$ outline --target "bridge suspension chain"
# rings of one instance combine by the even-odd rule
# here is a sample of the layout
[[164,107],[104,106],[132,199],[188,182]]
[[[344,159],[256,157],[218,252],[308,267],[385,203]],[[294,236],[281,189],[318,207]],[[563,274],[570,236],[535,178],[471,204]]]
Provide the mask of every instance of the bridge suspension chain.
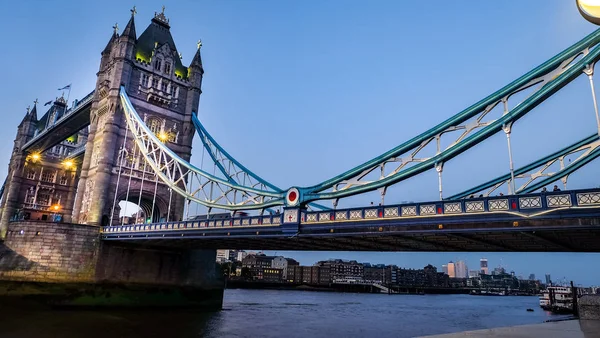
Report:
[[[580,75],[588,65],[596,62],[600,56],[600,49],[597,45],[600,41],[600,29],[498,91],[426,132],[377,157],[340,175],[314,186],[301,189],[304,202],[325,199],[337,199],[363,193],[392,185],[433,168],[438,168],[448,161],[500,131],[504,129],[508,136],[512,124]],[[526,98],[509,109],[506,105],[501,117],[483,120],[500,104],[507,105],[512,97],[520,93],[527,94]],[[458,131],[458,135],[444,150],[440,145],[440,139],[445,135]],[[422,153],[431,142],[437,142],[437,152],[430,154]],[[377,167],[385,169],[385,174],[376,179],[368,179]],[[388,170],[387,165],[393,166]]]
[[[159,178],[163,182],[173,191],[195,202],[210,208],[215,208],[227,210],[241,210],[262,209],[283,204],[283,193],[258,189],[254,187],[243,186],[237,183],[233,183],[228,180],[219,178],[196,167],[181,158],[159,140],[145,124],[134,109],[124,89],[121,88],[120,96],[127,123],[132,132],[134,140],[145,160]],[[238,196],[243,197],[241,201],[234,203],[232,197],[235,191]],[[191,180],[198,186],[192,190],[188,189],[192,186],[184,183]]]

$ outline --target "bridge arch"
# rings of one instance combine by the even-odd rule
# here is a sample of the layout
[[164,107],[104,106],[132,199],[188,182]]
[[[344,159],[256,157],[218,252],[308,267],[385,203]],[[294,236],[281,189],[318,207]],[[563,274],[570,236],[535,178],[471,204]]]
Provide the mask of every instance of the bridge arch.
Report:
[[[130,217],[136,212],[136,219],[133,220],[134,223],[166,221],[168,209],[168,200],[161,196],[160,192],[155,195],[153,191],[142,190],[140,199],[140,189],[130,189],[128,196],[126,191],[117,195],[115,210],[113,218],[113,225],[120,225],[120,216],[125,216]],[[130,209],[126,204],[121,202],[127,202],[136,206],[138,209]]]

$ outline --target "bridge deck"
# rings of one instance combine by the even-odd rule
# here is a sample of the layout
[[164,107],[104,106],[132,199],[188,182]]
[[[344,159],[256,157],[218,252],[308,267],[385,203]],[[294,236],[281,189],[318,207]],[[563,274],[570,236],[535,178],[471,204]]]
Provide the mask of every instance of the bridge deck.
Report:
[[391,251],[551,251],[600,252],[600,189],[592,189],[550,193],[435,202],[317,212],[303,212],[299,223],[286,223],[285,215],[259,216],[221,220],[195,221],[103,227],[103,240],[130,241],[142,242],[149,245],[241,249]]

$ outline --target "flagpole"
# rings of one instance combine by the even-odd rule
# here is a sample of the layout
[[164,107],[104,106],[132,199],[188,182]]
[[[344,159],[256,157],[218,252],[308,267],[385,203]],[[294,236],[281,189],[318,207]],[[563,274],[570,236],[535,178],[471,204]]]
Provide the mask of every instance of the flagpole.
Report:
[[69,100],[71,89],[71,84],[69,84],[69,89],[67,98],[66,102],[67,106],[66,105],[65,114],[68,109]]

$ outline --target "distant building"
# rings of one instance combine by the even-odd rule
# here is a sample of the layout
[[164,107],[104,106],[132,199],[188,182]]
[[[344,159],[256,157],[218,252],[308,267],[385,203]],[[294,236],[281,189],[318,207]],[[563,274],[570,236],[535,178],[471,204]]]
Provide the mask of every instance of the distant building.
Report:
[[349,261],[338,259],[333,260],[323,261],[316,262],[316,266],[329,268],[330,274],[332,280],[339,279],[351,279],[362,280],[364,275],[364,266],[356,261],[355,260]]
[[456,276],[456,269],[455,265],[451,260],[447,265],[448,272],[448,276],[451,278],[455,278]]
[[480,275],[480,271],[474,270],[470,270],[468,274],[468,277],[471,278],[478,278]]
[[536,275],[532,273],[532,274],[529,275],[529,280],[533,281],[536,280],[535,276]]
[[550,274],[546,274],[545,277],[546,284],[548,285],[552,284],[551,277],[551,275]]
[[216,261],[219,263],[221,263],[229,261],[229,254],[230,250],[217,250]]
[[242,267],[250,268],[249,269],[253,279],[264,279],[265,274],[263,270],[266,269],[271,268],[273,259],[277,257],[273,256],[267,256],[263,254],[251,254],[253,255],[248,255],[243,259],[242,263]]
[[249,254],[242,250],[241,250],[236,253],[236,258],[235,260],[239,262],[242,262],[244,258]]
[[456,274],[455,278],[468,278],[468,268],[465,262],[461,260],[460,260],[455,263],[455,274]]
[[281,256],[276,256],[271,262],[271,267],[283,270],[282,274],[282,278],[283,280],[287,280],[287,278],[288,266],[295,265],[299,265],[299,263],[295,260],[290,258],[286,258]]
[[489,271],[488,268],[488,261],[486,258],[482,258],[481,260],[480,258],[480,273],[486,275],[487,275]]
[[385,283],[385,272],[386,266],[382,264],[378,265],[373,265],[366,263],[367,264],[363,264],[364,268],[364,277],[363,277],[365,281],[381,283]]
[[448,275],[448,267],[445,263],[443,266],[442,264],[442,271],[444,274]]

